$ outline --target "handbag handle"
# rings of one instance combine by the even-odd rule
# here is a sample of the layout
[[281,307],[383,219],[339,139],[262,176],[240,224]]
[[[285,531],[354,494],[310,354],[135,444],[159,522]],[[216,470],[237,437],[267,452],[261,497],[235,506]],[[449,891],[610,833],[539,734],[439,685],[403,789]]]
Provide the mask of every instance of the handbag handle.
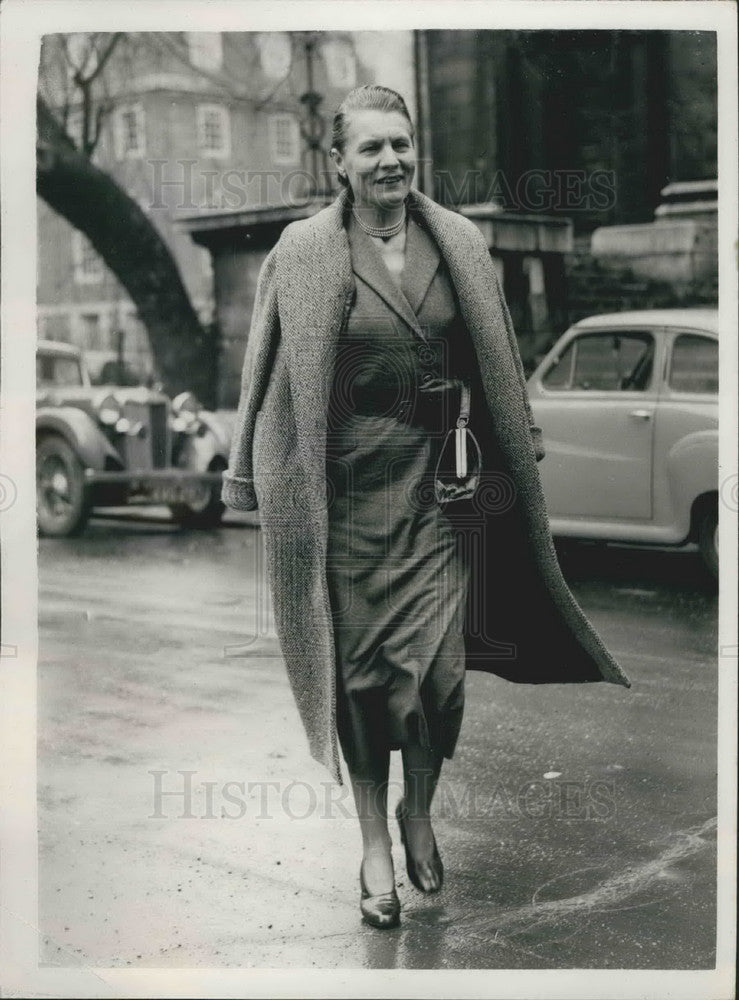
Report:
[[470,384],[464,380],[460,380],[461,385],[460,398],[460,411],[456,425],[458,428],[467,426],[469,422],[471,398],[471,391]]
[[[455,381],[460,387],[460,408],[455,427],[448,431],[437,461],[434,480],[436,501],[442,505],[454,500],[469,500],[474,494],[479,483],[481,464],[480,446],[468,425],[470,416],[471,390],[468,383],[460,379]],[[442,473],[442,463],[449,439],[453,433],[455,438],[455,464],[454,479],[445,482]],[[473,454],[473,467],[470,471],[468,459],[468,437]]]
[[455,471],[457,480],[464,480],[468,475],[467,448],[467,433],[466,428],[469,421],[470,411],[471,392],[469,383],[462,380],[460,395],[460,412],[456,423],[455,442]]

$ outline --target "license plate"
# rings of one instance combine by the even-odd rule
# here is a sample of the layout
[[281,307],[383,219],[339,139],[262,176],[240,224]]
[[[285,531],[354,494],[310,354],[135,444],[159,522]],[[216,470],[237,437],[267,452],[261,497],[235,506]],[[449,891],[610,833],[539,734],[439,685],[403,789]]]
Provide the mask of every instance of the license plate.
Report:
[[132,488],[132,496],[144,496],[149,502],[157,504],[185,504],[195,506],[200,505],[209,498],[209,488],[207,484],[195,482],[184,483],[172,481],[148,481],[144,480],[136,483]]

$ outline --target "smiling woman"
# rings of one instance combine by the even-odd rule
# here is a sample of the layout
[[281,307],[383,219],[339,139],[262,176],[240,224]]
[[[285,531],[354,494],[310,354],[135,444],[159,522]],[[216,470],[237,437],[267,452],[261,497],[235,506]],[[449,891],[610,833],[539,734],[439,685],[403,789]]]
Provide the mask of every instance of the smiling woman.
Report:
[[[428,814],[444,756],[452,756],[462,718],[464,664],[462,618],[467,587],[466,569],[449,524],[439,507],[416,509],[408,501],[431,471],[439,449],[419,411],[414,419],[386,410],[389,398],[402,396],[415,381],[442,389],[454,349],[455,375],[469,379],[471,356],[450,338],[458,326],[452,290],[433,244],[406,209],[416,166],[413,125],[402,97],[383,87],[366,87],[353,90],[336,113],[331,154],[341,181],[352,194],[352,218],[347,229],[355,278],[354,304],[339,344],[329,421],[340,450],[327,462],[334,499],[330,514],[328,577],[335,622],[338,659],[338,733],[351,778],[363,836],[364,856],[360,873],[362,914],[374,927],[393,926],[399,915],[386,820],[386,797],[389,749],[402,748],[406,795],[397,808],[410,879],[421,892],[437,892],[442,886],[443,868]],[[387,336],[395,300],[414,331],[405,337]],[[423,372],[416,371],[418,348],[424,353]],[[344,437],[353,446],[349,455],[343,448]],[[443,407],[441,390],[434,404]],[[368,580],[366,566],[376,567]]]
[[544,452],[528,401],[518,347],[487,244],[474,223],[436,204],[412,186],[416,165],[413,127],[403,97],[386,87],[368,86],[351,91],[335,114],[331,154],[344,189],[332,205],[287,227],[262,266],[244,363],[243,387],[223,493],[224,502],[241,511],[259,508],[278,636],[311,751],[341,781],[338,746],[346,759],[361,828],[360,910],[374,928],[393,927],[400,919],[386,809],[390,751],[402,750],[405,793],[395,809],[410,882],[424,894],[441,890],[445,873],[429,815],[443,760],[453,756],[462,721],[466,669],[483,669],[520,682],[628,682],[580,610],[561,576],[549,529],[536,464]]
[[416,160],[413,126],[402,98],[390,91],[383,95],[384,88],[358,88],[340,107],[335,118],[331,155],[337,167],[340,182],[351,190],[353,197],[353,215],[361,229],[374,240],[391,275],[398,279],[405,265],[406,201],[415,172]]

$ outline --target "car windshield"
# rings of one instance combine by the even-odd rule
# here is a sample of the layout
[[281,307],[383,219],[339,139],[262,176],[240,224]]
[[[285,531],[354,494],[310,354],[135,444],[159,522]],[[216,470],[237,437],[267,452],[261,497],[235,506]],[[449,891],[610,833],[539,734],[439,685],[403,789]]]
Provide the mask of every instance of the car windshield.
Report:
[[37,355],[36,364],[36,378],[37,388],[52,386],[84,386],[84,381],[79,358],[59,355],[48,354],[46,355]]

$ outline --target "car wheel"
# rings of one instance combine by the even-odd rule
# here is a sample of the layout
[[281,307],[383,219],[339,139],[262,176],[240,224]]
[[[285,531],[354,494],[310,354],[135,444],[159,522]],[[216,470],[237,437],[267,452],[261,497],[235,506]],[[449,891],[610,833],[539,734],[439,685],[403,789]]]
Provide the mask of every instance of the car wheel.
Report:
[[[185,527],[196,528],[215,527],[219,525],[225,512],[225,506],[221,500],[221,488],[219,484],[203,489],[203,498],[201,503],[189,504],[170,504],[170,510],[175,521]],[[226,468],[225,463],[209,471],[221,471]]]
[[65,537],[73,535],[82,530],[88,519],[91,507],[89,494],[85,483],[84,468],[74,450],[65,439],[57,435],[50,435],[42,439],[38,444],[36,452],[37,514],[39,533],[45,536]]
[[698,542],[701,555],[706,566],[714,578],[718,578],[718,509],[711,509],[704,513],[699,524],[698,535]]

